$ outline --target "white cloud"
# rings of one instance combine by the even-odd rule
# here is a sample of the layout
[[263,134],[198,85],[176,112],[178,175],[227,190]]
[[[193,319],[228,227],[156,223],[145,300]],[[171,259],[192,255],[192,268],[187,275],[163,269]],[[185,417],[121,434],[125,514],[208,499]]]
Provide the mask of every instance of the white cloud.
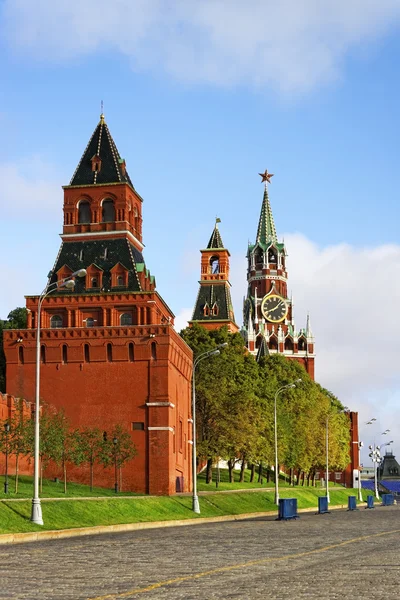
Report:
[[176,316],[174,320],[174,328],[178,333],[183,329],[187,327],[188,327],[188,321],[192,318],[193,308],[182,308]]
[[[364,439],[380,443],[386,440],[379,435],[386,428],[400,430],[400,390],[399,355],[400,321],[398,317],[400,292],[400,245],[358,248],[345,243],[322,248],[298,233],[284,236],[288,255],[289,289],[293,291],[296,328],[305,327],[307,311],[310,311],[311,323],[316,342],[316,380],[337,395],[344,404],[359,412],[361,434]],[[235,257],[232,263],[232,278],[236,316],[238,320],[245,283],[244,262]],[[368,428],[363,424],[373,416],[377,418],[376,426]]]
[[18,164],[12,163],[0,163],[0,179],[2,183],[2,196],[4,200],[4,206],[2,206],[3,215],[6,219],[45,221],[52,219],[56,215],[60,216],[61,200],[62,194],[59,184],[51,182],[56,180],[56,175],[52,173],[52,168],[37,156],[22,159]]
[[321,82],[334,79],[339,75],[344,57],[352,49],[366,46],[399,24],[400,4],[397,0],[293,0],[229,0],[112,0],[84,0],[59,0],[55,2],[48,0],[5,0],[3,4],[3,35],[13,47],[43,60],[54,61],[70,60],[86,54],[113,49],[130,58],[135,68],[161,70],[183,81],[228,85],[245,81],[257,86],[269,85],[283,91],[306,90]]

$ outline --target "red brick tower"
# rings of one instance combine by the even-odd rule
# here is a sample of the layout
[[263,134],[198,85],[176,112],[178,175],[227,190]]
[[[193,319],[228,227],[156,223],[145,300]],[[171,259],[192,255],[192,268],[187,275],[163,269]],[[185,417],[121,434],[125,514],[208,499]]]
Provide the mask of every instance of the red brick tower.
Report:
[[235,322],[233,308],[230,291],[229,274],[229,251],[224,247],[218,227],[220,219],[216,219],[216,223],[210,239],[206,249],[201,250],[201,279],[199,282],[200,286],[192,318],[189,322],[189,326],[196,323],[208,329],[218,329],[223,326],[226,325],[231,333],[236,333],[239,329]]
[[265,186],[255,245],[249,245],[247,254],[248,262],[247,280],[248,284],[247,296],[244,302],[244,321],[243,334],[249,351],[258,357],[267,354],[280,353],[290,359],[294,359],[303,364],[309,375],[314,379],[314,339],[311,329],[309,315],[305,329],[296,330],[293,315],[293,299],[288,297],[287,285],[286,252],[284,243],[278,240],[268,194],[268,184],[272,175],[265,171],[261,176]]
[[[61,247],[49,277],[51,283],[60,281],[83,267],[88,271],[84,279],[76,279],[74,291],[59,289],[45,299],[42,307],[41,366],[41,398],[48,403],[64,409],[73,426],[95,426],[107,431],[115,424],[121,423],[130,432],[139,452],[137,457],[124,468],[123,489],[158,494],[170,494],[176,492],[176,486],[187,491],[191,486],[190,457],[190,386],[192,363],[192,352],[172,327],[174,316],[165,302],[155,289],[155,280],[146,267],[142,253],[142,199],[134,187],[102,114],[100,120],[86,148],[69,185],[64,187],[64,223]],[[8,393],[30,400],[34,399],[36,326],[38,296],[27,296],[28,330],[7,332],[5,339]],[[100,468],[96,480],[99,485],[113,486],[113,474]],[[81,469],[71,475],[82,478]]]

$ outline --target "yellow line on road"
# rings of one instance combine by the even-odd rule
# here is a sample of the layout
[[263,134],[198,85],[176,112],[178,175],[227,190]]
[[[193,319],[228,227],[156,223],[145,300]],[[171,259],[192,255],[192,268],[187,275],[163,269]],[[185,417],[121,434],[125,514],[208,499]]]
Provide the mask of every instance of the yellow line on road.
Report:
[[156,589],[170,585],[221,573],[240,569],[252,566],[293,559],[329,551],[329,550],[377,537],[391,535],[400,533],[400,529],[362,536],[320,548],[308,551],[276,557],[271,557],[213,569],[189,575],[178,577],[152,584],[146,587],[138,588],[125,592],[112,594],[108,594],[86,599],[89,600],[116,600],[128,597],[137,594],[149,592]]

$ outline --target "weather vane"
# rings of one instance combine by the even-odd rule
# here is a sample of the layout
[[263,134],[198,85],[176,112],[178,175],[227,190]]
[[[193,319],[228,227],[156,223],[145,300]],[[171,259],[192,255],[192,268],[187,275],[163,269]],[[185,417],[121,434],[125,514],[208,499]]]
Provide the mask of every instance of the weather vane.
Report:
[[274,174],[268,173],[268,172],[267,168],[264,173],[259,173],[262,179],[261,181],[262,183],[266,182],[271,183],[270,178],[274,176]]

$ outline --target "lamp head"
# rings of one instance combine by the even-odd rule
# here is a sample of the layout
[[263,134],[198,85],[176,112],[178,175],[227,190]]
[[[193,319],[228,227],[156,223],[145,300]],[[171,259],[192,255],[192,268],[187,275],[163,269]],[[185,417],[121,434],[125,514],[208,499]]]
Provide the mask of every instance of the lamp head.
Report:
[[70,279],[59,286],[60,287],[64,287],[69,290],[70,290],[74,289],[75,285],[75,284],[74,280]]
[[223,348],[228,346],[228,342],[226,342],[221,344],[220,344],[216,347],[219,348]]
[[214,350],[209,353],[209,356],[213,356],[218,355],[220,354],[220,350],[218,349]]
[[85,277],[87,273],[87,270],[83,268],[84,269],[81,269],[74,273],[77,277]]

